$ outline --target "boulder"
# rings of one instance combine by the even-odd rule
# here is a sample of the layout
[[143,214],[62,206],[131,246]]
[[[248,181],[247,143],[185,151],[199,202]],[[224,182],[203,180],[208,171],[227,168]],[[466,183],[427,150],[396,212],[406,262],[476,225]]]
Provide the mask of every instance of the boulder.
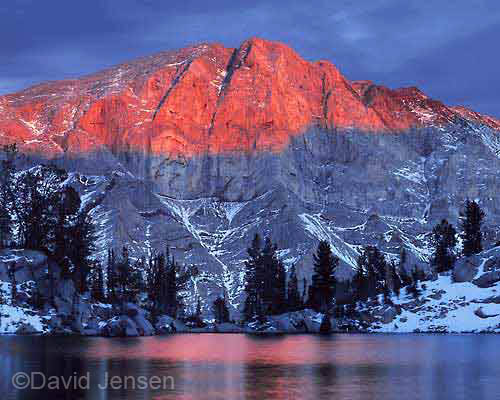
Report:
[[436,292],[427,296],[430,298],[436,300],[440,300],[442,298],[442,294],[446,292],[442,290],[440,290]]
[[213,332],[224,333],[239,333],[243,332],[243,328],[235,324],[231,323],[221,323],[215,325],[213,330],[215,331]]
[[62,299],[69,302],[72,302],[75,293],[75,289],[73,281],[69,279],[65,279],[63,280],[58,282],[55,289],[55,294]]
[[496,283],[500,281],[500,273],[499,269],[494,271],[486,272],[476,279],[473,280],[472,283],[481,288],[485,288],[493,286]]
[[135,304],[131,303],[125,303],[124,313],[131,319],[132,319],[136,326],[140,336],[150,336],[154,334],[154,328],[150,322],[147,318],[148,312]]
[[187,326],[183,323],[167,315],[164,315],[159,317],[158,321],[155,325],[156,332],[162,334],[169,333],[188,332],[189,330]]
[[376,321],[376,318],[369,313],[370,312],[363,311],[361,312],[360,313],[360,320],[365,323],[370,324]]
[[96,332],[99,328],[99,325],[97,319],[95,318],[90,318],[85,326],[85,329],[88,330],[96,330]]
[[139,335],[135,322],[126,316],[122,315],[122,316],[112,318],[104,323],[100,328],[99,333],[104,336],[113,337],[135,337]]
[[71,330],[76,333],[81,334],[83,334],[84,330],[84,327],[80,319],[76,319],[72,322],[71,326]]
[[67,316],[71,315],[72,311],[72,302],[65,299],[63,299],[55,295],[54,299],[54,303],[57,311],[59,315],[63,315]]
[[113,314],[113,309],[111,305],[107,304],[98,303],[92,305],[92,313],[100,319],[105,320],[107,320],[111,318]]
[[120,321],[120,324],[123,328],[124,332],[124,336],[131,337],[135,337],[140,335],[136,325],[133,321],[128,318],[124,318],[122,317]]
[[396,308],[391,306],[385,309],[382,315],[382,322],[385,324],[387,324],[391,322],[395,319],[398,314]]
[[136,325],[138,332],[140,336],[149,336],[153,335],[155,331],[152,325],[149,320],[146,319],[144,315],[139,314],[132,318]]
[[484,319],[489,318],[496,317],[500,314],[492,314],[484,312],[482,307],[480,307],[474,311],[474,314],[480,318]]
[[59,333],[63,331],[64,330],[62,322],[62,319],[58,316],[54,315],[48,320],[47,324],[50,331],[50,332],[55,333]]
[[78,305],[78,312],[81,317],[82,321],[86,322],[87,321],[92,318],[92,308],[88,301],[88,300],[83,299],[85,300],[80,301]]
[[24,304],[28,303],[30,298],[26,293],[26,292],[18,290],[17,299],[17,304]]
[[131,318],[133,318],[140,314],[139,307],[136,305],[131,303],[127,303],[124,308],[124,313]]
[[477,273],[479,268],[480,260],[478,256],[472,256],[470,257],[464,257],[456,261],[452,274],[454,282],[469,282],[473,280]]
[[[267,323],[269,326],[263,329],[275,332],[300,333],[318,332],[324,315],[309,309],[297,311],[286,313],[269,317]],[[261,330],[263,327],[258,328],[254,327],[253,329]]]
[[21,283],[37,279],[43,274],[47,264],[47,257],[42,252],[20,249],[4,249],[0,251],[0,280],[6,281],[10,281],[9,270],[10,268],[14,267],[16,282]]
[[55,285],[54,292],[54,302],[58,313],[65,315],[71,315],[73,311],[73,302],[75,293],[75,289],[73,281],[69,279],[66,279],[59,282]]
[[489,303],[500,304],[500,295],[495,295],[497,296],[492,296],[481,301],[481,303]]
[[500,259],[496,257],[495,257],[488,259],[485,263],[483,268],[485,272],[486,271],[491,271],[495,270],[500,269]]
[[30,334],[39,333],[40,331],[38,330],[29,323],[27,322],[20,322],[17,328],[15,333],[19,335],[26,335]]

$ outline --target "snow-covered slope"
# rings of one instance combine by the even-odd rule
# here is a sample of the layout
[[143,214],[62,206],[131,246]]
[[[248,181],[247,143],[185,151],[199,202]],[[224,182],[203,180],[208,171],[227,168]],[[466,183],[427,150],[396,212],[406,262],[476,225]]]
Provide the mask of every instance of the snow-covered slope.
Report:
[[490,288],[479,288],[470,282],[460,283],[453,283],[450,276],[440,276],[436,281],[424,282],[425,288],[422,292],[419,301],[415,302],[411,295],[401,295],[399,299],[394,299],[394,303],[402,307],[402,312],[391,322],[371,329],[375,332],[493,332],[500,333],[500,286],[496,285]]
[[451,273],[438,276],[433,280],[422,282],[419,287],[421,291],[417,297],[403,290],[399,297],[392,296],[393,305],[369,305],[363,307],[363,312],[374,317],[369,330],[373,332],[435,332],[478,333],[491,332],[500,333],[500,247],[496,247],[469,259],[467,263],[459,262],[457,268],[464,264],[474,272],[470,275],[470,281],[462,282],[456,282],[456,275]]

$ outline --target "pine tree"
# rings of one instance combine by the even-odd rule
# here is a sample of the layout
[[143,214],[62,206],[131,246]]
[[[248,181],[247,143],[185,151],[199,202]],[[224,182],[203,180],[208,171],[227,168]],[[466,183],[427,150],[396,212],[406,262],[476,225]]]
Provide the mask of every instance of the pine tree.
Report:
[[296,273],[296,268],[293,264],[290,271],[290,275],[288,280],[287,293],[287,302],[289,311],[296,311],[302,308],[302,301],[298,287],[298,281]]
[[58,267],[57,266],[52,260],[48,260],[47,267],[47,279],[49,287],[48,288],[49,291],[48,296],[49,305],[55,308],[56,307],[55,300],[55,276],[54,269]]
[[448,271],[452,269],[455,261],[455,257],[453,253],[453,250],[456,245],[456,232],[454,228],[447,220],[443,219],[440,224],[436,225],[433,230],[431,239],[435,249],[434,254],[433,263],[436,268],[436,272],[440,273]]
[[411,285],[407,287],[407,293],[410,294],[417,300],[420,295],[419,278],[419,274],[416,268],[412,271],[412,283]]
[[281,291],[284,289],[282,285],[284,282],[286,291],[286,280],[278,282],[278,261],[276,255],[277,246],[271,242],[270,236],[265,238],[261,256],[256,265],[256,276],[257,296],[261,299],[263,315],[267,315],[275,313],[279,307],[283,305],[284,299],[280,298]]
[[180,308],[182,307],[182,301],[178,295],[178,293],[182,285],[181,283],[185,278],[181,280],[177,278],[178,266],[176,263],[174,258],[169,256],[169,252],[167,250],[166,262],[167,274],[166,299],[165,297],[166,305],[166,313],[172,317],[176,318]]
[[78,293],[78,291],[75,291],[72,298],[72,308],[71,312],[72,324],[72,329],[78,331],[83,328],[82,327],[82,314],[80,305],[81,303],[81,298]]
[[382,290],[383,292],[383,300],[384,304],[392,304],[392,301],[390,297],[391,293],[391,291],[388,285],[388,284],[387,280],[384,285]]
[[155,283],[156,285],[155,278],[156,280],[155,271],[156,267],[155,262],[155,254],[150,254],[146,265],[145,276],[146,277],[145,284],[145,289],[147,297],[147,302],[146,306],[150,311],[151,319],[153,323],[156,323],[159,314],[158,310],[156,306],[155,297],[157,293]]
[[404,246],[402,246],[400,247],[399,256],[400,256],[399,261],[400,268],[406,264],[407,259],[407,255],[406,250]]
[[15,200],[10,203],[12,213],[16,222],[16,228],[19,241],[23,247],[49,252],[53,256],[58,254],[56,246],[58,243],[56,239],[58,224],[58,218],[65,201],[64,190],[68,175],[66,171],[51,165],[42,165],[32,169],[24,171],[17,176],[14,183],[16,188]]
[[125,246],[123,246],[122,251],[122,256],[119,264],[118,265],[118,286],[119,290],[120,302],[122,313],[126,302],[130,301],[129,287],[130,271],[130,262],[128,248]]
[[282,262],[275,257],[274,260],[275,275],[275,279],[271,278],[271,279],[275,280],[274,294],[273,296],[274,300],[271,306],[271,312],[274,314],[279,314],[287,311],[287,307],[288,307],[286,298],[287,294],[286,277],[286,273],[285,268]]
[[364,290],[367,297],[376,297],[383,289],[385,285],[385,282],[387,266],[384,255],[374,246],[366,246],[362,254],[358,258],[358,270],[362,271],[364,279],[363,280]]
[[28,263],[28,268],[30,276],[30,280],[33,282],[30,288],[30,295],[27,301],[29,305],[35,309],[40,310],[43,306],[43,300],[40,291],[39,282],[36,276],[35,271],[34,265],[32,263]]
[[308,300],[307,296],[308,288],[307,281],[305,277],[303,279],[302,291],[302,295],[301,297],[302,301],[301,302],[303,307],[307,304]]
[[197,326],[202,327],[205,325],[203,321],[201,303],[200,298],[198,298],[197,301],[197,303],[195,315],[195,321],[197,325]]
[[345,316],[349,318],[354,318],[354,317],[356,313],[356,301],[353,300],[347,304],[345,310]]
[[137,300],[137,296],[141,290],[142,286],[142,277],[140,273],[136,268],[138,265],[137,261],[132,267],[130,260],[129,251],[127,246],[122,247],[122,254],[120,262],[117,265],[116,281],[117,283],[118,295],[122,311],[123,311],[127,302],[134,302]]
[[167,246],[166,252],[150,257],[148,264],[146,287],[153,321],[160,315],[164,314],[175,318],[180,317],[183,310],[183,302],[180,292],[185,290],[191,278],[197,274],[197,268],[193,266],[185,268],[181,271],[181,267],[176,263],[174,257],[170,255],[170,250]]
[[214,300],[212,308],[216,323],[220,324],[222,323],[226,323],[230,321],[230,317],[229,310],[226,304],[226,300],[224,295],[223,297],[219,297]]
[[107,280],[106,284],[107,300],[109,303],[113,304],[117,301],[116,294],[117,277],[116,270],[116,259],[115,255],[114,250],[110,249],[108,250],[107,269]]
[[15,274],[16,264],[14,261],[9,267],[8,271],[11,283],[11,305],[13,306],[17,305],[18,296],[17,287],[17,282]]
[[352,294],[352,298],[353,302],[360,301],[366,301],[368,297],[368,286],[366,281],[366,277],[363,268],[364,262],[360,255],[358,258],[357,266],[354,277],[353,277],[351,282]]
[[0,205],[0,248],[6,248],[9,244],[9,240],[11,236],[11,218],[7,208]]
[[145,284],[143,272],[145,271],[146,266],[144,257],[142,257],[135,261],[132,268],[131,274],[130,289],[132,297],[136,302],[138,296],[146,290],[146,286]]
[[329,243],[325,241],[320,241],[316,254],[313,255],[314,263],[314,270],[312,278],[312,283],[309,289],[309,305],[315,310],[321,312],[327,312],[331,306],[335,295],[336,285],[336,280],[334,274],[340,260],[332,254]]
[[245,278],[246,282],[245,287],[246,296],[243,313],[244,320],[248,321],[254,319],[263,320],[265,315],[280,313],[286,311],[286,297],[287,293],[286,284],[286,272],[283,264],[279,259],[277,255],[277,245],[272,243],[270,237],[266,237],[263,248],[261,245],[260,235],[256,234],[248,251],[248,259],[245,263]]
[[330,317],[328,313],[323,316],[319,331],[321,333],[330,333],[331,329],[331,326]]
[[71,187],[66,187],[61,190],[55,189],[53,196],[52,203],[49,207],[53,207],[57,210],[51,218],[54,218],[46,230],[51,237],[46,243],[55,261],[60,264],[64,262],[66,265],[65,275],[69,277],[71,270],[73,269],[73,278],[75,286],[80,292],[83,286],[82,277],[75,268],[70,268],[70,266],[74,266],[73,262],[76,258],[73,253],[73,247],[79,238],[75,238],[72,226],[81,204],[80,198],[76,190]]
[[251,246],[247,251],[249,259],[245,263],[245,290],[246,296],[243,313],[245,321],[249,321],[256,317],[262,317],[263,314],[262,309],[261,300],[259,296],[259,285],[262,285],[263,281],[257,282],[260,277],[257,277],[257,270],[261,262],[262,253],[260,236],[257,234],[253,238]]
[[411,285],[412,280],[410,275],[407,272],[405,267],[401,268],[400,266],[399,273],[399,274],[401,282],[401,287],[407,287],[407,286]]
[[93,269],[93,274],[91,288],[91,297],[94,301],[99,302],[105,302],[104,287],[104,279],[102,267],[98,262]]
[[166,298],[166,274],[165,257],[163,253],[159,255],[151,255],[148,263],[147,282],[147,287],[148,299],[150,303],[150,308],[153,322],[156,322],[157,318],[163,313],[165,313],[166,308],[165,304]]
[[396,269],[396,264],[392,263],[391,262],[390,271],[392,278],[392,284],[394,293],[399,299],[400,294],[400,290],[402,286],[402,283]]
[[198,296],[196,310],[196,314],[194,315],[198,315],[196,316],[201,317],[202,313],[201,308],[201,302],[199,297]]
[[1,163],[0,180],[0,249],[8,246],[12,231],[12,220],[10,212],[10,209],[15,197],[13,191],[13,175],[15,171],[15,160],[17,157],[17,148],[16,144],[4,146],[2,150],[3,152],[4,158]]
[[87,289],[87,278],[91,271],[92,266],[91,255],[94,248],[95,232],[91,216],[85,212],[76,217],[76,220],[73,227],[68,231],[71,236],[71,248],[68,249],[72,263],[74,266],[74,279],[80,293],[84,293]]
[[411,284],[411,278],[407,273],[406,267],[407,261],[407,255],[406,250],[403,245],[402,247],[401,245],[400,252],[400,257],[398,265],[399,276],[399,280],[401,284],[401,287],[405,287]]
[[482,222],[485,216],[484,212],[476,202],[467,200],[466,202],[464,211],[460,213],[460,218],[462,222],[462,232],[461,236],[463,240],[463,256],[469,256],[482,252],[482,239],[481,228]]
[[[0,176],[0,181],[10,181],[9,185],[0,185],[0,221],[2,216],[1,207],[5,203],[15,223],[15,230],[18,243],[21,247],[42,251],[48,254],[64,271],[64,278],[71,276],[74,280],[76,288],[83,293],[86,289],[87,278],[90,271],[90,258],[93,242],[93,226],[88,210],[80,211],[81,201],[78,192],[67,184],[68,174],[65,170],[52,165],[41,165],[14,175],[4,174]],[[15,193],[12,193],[13,189],[8,187],[15,187]]]

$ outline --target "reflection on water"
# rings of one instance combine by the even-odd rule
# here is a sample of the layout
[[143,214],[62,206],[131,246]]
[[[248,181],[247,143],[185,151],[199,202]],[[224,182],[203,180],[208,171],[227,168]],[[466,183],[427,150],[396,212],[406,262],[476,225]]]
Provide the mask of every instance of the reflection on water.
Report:
[[[261,336],[201,334],[185,334],[159,337],[120,339],[61,337],[0,337],[1,392],[6,399],[253,399],[453,399],[497,399],[500,385],[500,364],[498,360],[500,337],[485,335],[345,335],[319,336],[307,335]],[[15,390],[11,381],[13,375],[20,371],[28,373],[38,371],[43,372],[46,377],[72,377],[89,376],[89,385],[79,389],[76,384],[67,389]],[[172,377],[167,387],[158,389],[133,387],[132,382],[125,388],[123,383],[116,388],[100,389],[113,377]]]

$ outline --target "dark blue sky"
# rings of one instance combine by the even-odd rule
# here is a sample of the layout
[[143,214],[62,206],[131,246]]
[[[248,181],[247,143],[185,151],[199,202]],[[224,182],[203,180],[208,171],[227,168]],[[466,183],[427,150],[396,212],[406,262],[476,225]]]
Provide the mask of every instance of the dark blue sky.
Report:
[[0,93],[10,92],[40,81],[67,78],[93,72],[108,66],[162,50],[174,49],[198,42],[216,41],[235,48],[246,38],[253,36],[282,41],[293,47],[306,59],[329,59],[350,79],[368,79],[392,87],[416,85],[431,96],[453,105],[460,104],[500,117],[500,3],[496,0],[413,1],[391,0],[351,1],[327,0],[248,1],[168,0],[164,1],[142,0],[94,0],[76,1],[5,0],[0,3],[0,32],[1,36]]

